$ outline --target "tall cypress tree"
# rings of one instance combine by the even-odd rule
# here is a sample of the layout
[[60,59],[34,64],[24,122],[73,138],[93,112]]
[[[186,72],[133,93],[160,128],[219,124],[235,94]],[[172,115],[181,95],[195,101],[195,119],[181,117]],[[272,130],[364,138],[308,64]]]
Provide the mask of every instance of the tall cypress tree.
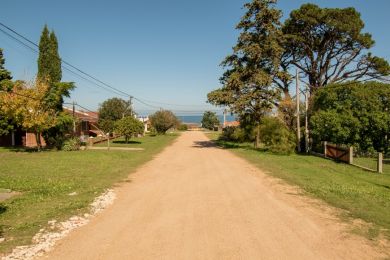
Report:
[[37,76],[39,80],[46,82],[49,86],[45,100],[46,107],[57,110],[57,125],[49,129],[43,133],[43,138],[44,136],[47,145],[56,147],[61,149],[63,143],[66,138],[66,134],[70,132],[69,128],[72,123],[72,118],[67,115],[63,112],[63,97],[70,97],[70,91],[75,88],[73,82],[61,82],[62,74],[61,63],[61,59],[58,52],[58,42],[54,31],[49,32],[46,24],[43,30],[39,45],[38,72]]
[[0,48],[0,82],[4,80],[11,80],[12,78],[11,73],[7,70],[4,68],[5,60],[3,56],[3,49]]
[[39,80],[44,81],[50,81],[52,60],[51,53],[52,53],[51,48],[50,34],[46,24],[45,25],[40,38],[39,47],[38,68],[38,74],[37,76]]
[[60,82],[62,77],[61,60],[58,51],[58,42],[55,34],[54,31],[51,31],[50,36],[50,49],[51,47],[50,53],[51,63],[50,76],[51,82],[55,83]]

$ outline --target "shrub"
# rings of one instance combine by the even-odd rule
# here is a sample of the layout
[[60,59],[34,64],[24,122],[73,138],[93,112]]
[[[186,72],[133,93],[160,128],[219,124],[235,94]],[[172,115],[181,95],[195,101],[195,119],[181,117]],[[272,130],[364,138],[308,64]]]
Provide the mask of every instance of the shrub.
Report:
[[151,114],[150,118],[151,124],[158,134],[164,134],[171,128],[176,127],[179,123],[179,121],[175,115],[171,111],[167,110],[163,110],[155,112],[152,116]]
[[283,123],[280,119],[273,117],[265,117],[260,125],[260,141],[264,144],[266,149],[274,153],[287,154],[291,154],[295,149],[296,144],[295,143],[295,136]]
[[80,147],[81,143],[78,137],[72,137],[64,142],[64,144],[62,148],[62,150],[67,151],[76,151],[80,150]]
[[239,127],[228,126],[223,129],[222,134],[220,137],[221,140],[237,142],[243,142],[247,141],[245,131]]
[[178,126],[178,130],[181,131],[187,131],[188,130],[188,126],[185,124],[181,124]]

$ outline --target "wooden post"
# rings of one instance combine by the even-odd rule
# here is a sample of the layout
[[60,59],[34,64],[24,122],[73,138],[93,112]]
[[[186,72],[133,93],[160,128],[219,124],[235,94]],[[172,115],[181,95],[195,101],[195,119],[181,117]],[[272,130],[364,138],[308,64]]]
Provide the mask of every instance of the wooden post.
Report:
[[353,164],[353,147],[351,147],[353,146],[349,147],[349,158],[348,162],[349,164]]
[[328,142],[324,141],[324,157],[327,157],[327,143]]
[[296,70],[296,109],[297,127],[297,151],[301,153],[300,140],[301,135],[300,130],[300,96],[299,81],[299,77],[298,70]]
[[107,148],[109,151],[110,147],[110,133],[107,133]]
[[382,153],[378,153],[377,169],[378,174],[379,173],[383,173],[383,155]]

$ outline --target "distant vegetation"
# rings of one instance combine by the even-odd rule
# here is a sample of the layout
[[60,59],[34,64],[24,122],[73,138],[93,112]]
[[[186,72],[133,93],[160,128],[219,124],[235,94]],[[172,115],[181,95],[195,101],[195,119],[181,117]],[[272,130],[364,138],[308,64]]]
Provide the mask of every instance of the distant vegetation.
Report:
[[207,111],[205,112],[204,112],[201,123],[202,123],[202,127],[211,130],[218,129],[218,128],[220,124],[218,117],[215,112]]

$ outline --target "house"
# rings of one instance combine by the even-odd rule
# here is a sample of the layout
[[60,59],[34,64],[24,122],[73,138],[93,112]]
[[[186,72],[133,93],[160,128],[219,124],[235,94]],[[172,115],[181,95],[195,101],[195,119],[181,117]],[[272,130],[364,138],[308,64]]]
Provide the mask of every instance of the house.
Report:
[[150,125],[150,121],[148,116],[139,116],[135,115],[135,118],[142,122],[144,125],[144,133],[147,133],[148,131],[148,129]]
[[88,111],[83,111],[73,110],[72,108],[64,107],[63,106],[64,112],[65,112],[71,115],[75,118],[74,129],[73,128],[74,135],[79,136],[82,141],[87,141],[89,137],[95,137],[101,135],[106,135],[103,131],[98,128],[98,112]]
[[[16,146],[31,147],[35,147],[37,146],[35,134],[27,131],[25,131],[20,128],[16,128],[16,129],[7,135],[4,135],[0,136],[0,146]],[[42,136],[41,137],[41,142],[42,146],[45,146],[46,144]]]
[[224,121],[223,128],[228,127],[237,127],[241,124],[240,123],[239,121],[226,121],[225,123]]

